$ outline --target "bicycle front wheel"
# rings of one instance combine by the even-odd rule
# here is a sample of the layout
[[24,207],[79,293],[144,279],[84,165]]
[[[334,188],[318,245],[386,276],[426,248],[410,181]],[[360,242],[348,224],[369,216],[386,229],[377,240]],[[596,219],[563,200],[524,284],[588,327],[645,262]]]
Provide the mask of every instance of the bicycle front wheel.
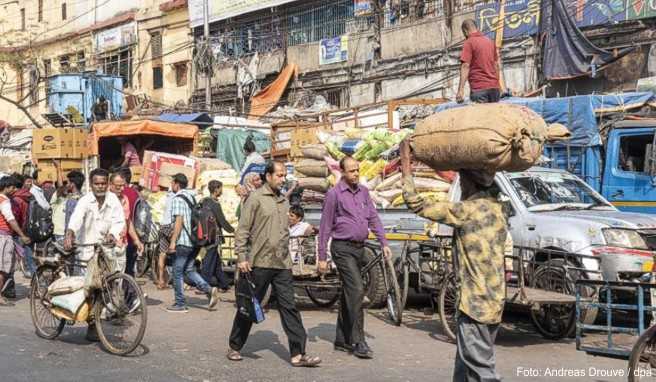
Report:
[[387,306],[390,319],[395,326],[400,326],[402,322],[403,308],[400,288],[399,287],[397,275],[393,265],[391,259],[387,260],[383,259],[383,266],[385,270],[387,287]]
[[144,336],[147,323],[147,310],[145,298],[135,279],[128,275],[119,273],[107,277],[103,283],[104,287],[96,299],[95,312],[95,321],[99,337],[104,348],[109,352],[116,355],[127,355],[136,349],[140,344]]
[[653,380],[653,376],[656,375],[656,326],[650,326],[639,338],[632,350],[629,361],[629,372],[628,381],[631,382],[643,380]]

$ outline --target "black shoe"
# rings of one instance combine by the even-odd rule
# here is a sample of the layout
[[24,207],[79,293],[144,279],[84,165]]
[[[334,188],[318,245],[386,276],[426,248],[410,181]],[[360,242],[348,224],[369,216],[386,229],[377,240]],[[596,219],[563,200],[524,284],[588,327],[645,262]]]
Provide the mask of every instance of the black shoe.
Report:
[[99,339],[97,331],[96,326],[92,324],[91,323],[88,327],[85,337],[87,341],[92,342],[99,342]]
[[373,353],[366,343],[362,342],[363,343],[358,343],[354,345],[353,351],[353,355],[354,355],[359,358],[365,359],[369,359],[373,358]]
[[334,350],[337,351],[345,352],[349,353],[353,351],[353,347],[354,346],[343,343],[334,343]]

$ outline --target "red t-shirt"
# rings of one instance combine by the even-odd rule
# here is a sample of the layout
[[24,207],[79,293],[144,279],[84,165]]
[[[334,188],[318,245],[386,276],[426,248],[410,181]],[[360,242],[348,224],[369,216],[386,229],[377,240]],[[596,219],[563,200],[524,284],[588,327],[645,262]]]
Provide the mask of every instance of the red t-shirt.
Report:
[[500,89],[499,78],[496,66],[498,59],[497,51],[494,42],[478,31],[471,34],[464,43],[460,60],[465,63],[469,63],[470,67],[469,76],[468,80],[470,85],[471,91],[476,91],[488,89]]
[[[128,210],[127,208],[128,215],[126,216],[126,220],[131,220],[133,215],[136,203],[139,197],[138,190],[134,189],[132,185],[126,185],[122,193],[124,198],[127,199],[128,205],[127,204]],[[128,243],[132,244],[132,238],[127,234]]]

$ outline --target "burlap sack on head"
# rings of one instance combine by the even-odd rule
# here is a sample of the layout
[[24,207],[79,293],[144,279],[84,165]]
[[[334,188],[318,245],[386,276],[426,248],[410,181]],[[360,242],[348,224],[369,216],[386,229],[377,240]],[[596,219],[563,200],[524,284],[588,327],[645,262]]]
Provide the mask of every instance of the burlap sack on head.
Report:
[[418,123],[411,141],[415,158],[436,170],[458,170],[462,169],[496,171],[523,171],[534,165],[542,154],[543,146],[547,136],[547,124],[538,114],[523,106],[499,103],[492,104],[478,104],[449,110],[432,115]]

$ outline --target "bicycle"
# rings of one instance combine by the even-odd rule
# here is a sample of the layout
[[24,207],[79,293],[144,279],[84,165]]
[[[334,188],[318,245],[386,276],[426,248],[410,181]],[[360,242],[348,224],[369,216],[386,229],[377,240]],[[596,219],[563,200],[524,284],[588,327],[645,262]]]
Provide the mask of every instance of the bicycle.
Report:
[[85,269],[90,272],[88,265],[93,259],[86,263],[74,259],[74,255],[52,240],[44,246],[39,260],[41,264],[33,276],[31,283],[30,298],[30,308],[32,320],[38,336],[45,339],[53,340],[59,336],[67,324],[73,325],[77,322],[88,322],[92,319],[95,324],[101,344],[110,353],[116,355],[126,355],[134,351],[140,344],[145,333],[147,322],[147,312],[145,296],[136,282],[131,276],[115,270],[114,261],[106,252],[107,248],[99,244],[75,246],[79,248],[93,246],[98,271],[93,278],[100,284],[88,290],[85,301],[75,314],[56,306],[52,303],[48,288],[56,279],[74,274],[77,269]]

